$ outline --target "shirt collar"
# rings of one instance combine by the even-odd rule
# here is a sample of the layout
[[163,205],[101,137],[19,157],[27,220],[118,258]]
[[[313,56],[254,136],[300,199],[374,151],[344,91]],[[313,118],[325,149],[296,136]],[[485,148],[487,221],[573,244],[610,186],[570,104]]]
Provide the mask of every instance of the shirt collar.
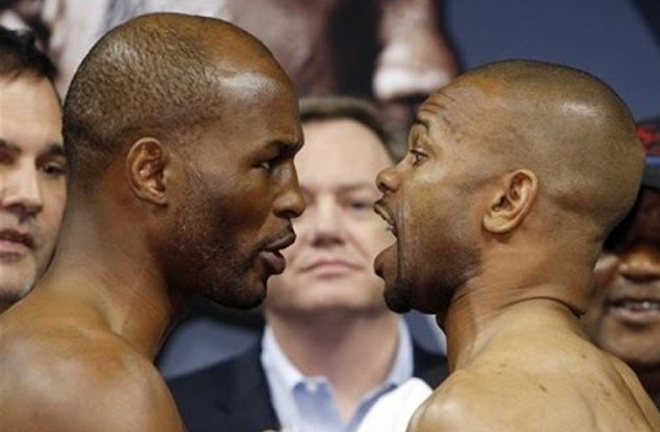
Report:
[[[297,385],[310,379],[319,380],[325,380],[325,377],[305,377],[292,363],[276,341],[271,327],[267,325],[262,338],[262,362],[269,378],[290,391]],[[389,373],[381,385],[388,386],[397,386],[401,384],[413,375],[413,348],[410,334],[403,319],[398,319],[398,347],[394,361]]]
[[290,361],[277,342],[275,338],[271,327],[267,325],[262,338],[262,349],[261,360],[269,380],[286,389],[292,391],[297,384],[304,381],[305,377]]

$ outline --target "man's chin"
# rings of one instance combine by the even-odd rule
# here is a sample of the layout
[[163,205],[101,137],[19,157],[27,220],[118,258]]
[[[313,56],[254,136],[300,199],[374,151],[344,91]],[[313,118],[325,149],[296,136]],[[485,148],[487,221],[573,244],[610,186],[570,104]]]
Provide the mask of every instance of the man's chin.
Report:
[[240,309],[244,310],[248,309],[252,309],[262,304],[266,297],[266,291],[265,282],[260,281],[256,283],[228,286],[224,286],[222,289],[210,290],[205,293],[204,297],[222,306],[232,308]]
[[14,303],[20,300],[28,294],[32,289],[36,281],[36,277],[32,271],[28,274],[17,272],[13,275],[12,272],[6,272],[0,271],[0,300],[7,303]]
[[409,312],[412,308],[409,297],[401,290],[399,286],[395,285],[391,286],[386,282],[386,288],[384,294],[385,303],[390,310],[397,313],[405,313]]

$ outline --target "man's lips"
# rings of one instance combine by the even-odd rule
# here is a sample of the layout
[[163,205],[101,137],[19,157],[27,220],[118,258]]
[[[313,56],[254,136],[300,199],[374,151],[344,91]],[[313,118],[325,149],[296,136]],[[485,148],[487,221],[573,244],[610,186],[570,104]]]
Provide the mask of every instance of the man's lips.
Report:
[[352,262],[339,258],[320,258],[312,260],[312,261],[301,266],[301,272],[306,273],[339,274],[361,269],[360,266]]
[[14,229],[4,229],[0,231],[0,252],[11,253],[22,253],[27,250],[31,250],[35,248],[35,244],[34,237],[28,233],[23,233]]
[[621,321],[625,322],[632,325],[645,325],[654,323],[660,321],[660,296],[639,294],[637,295],[620,296],[615,298],[609,298],[606,304],[608,312]]
[[381,217],[387,224],[387,230],[391,232],[397,238],[397,231],[393,216],[392,216],[382,199],[374,203],[374,211],[381,216]]
[[284,270],[286,266],[286,261],[280,251],[290,246],[295,242],[296,236],[292,229],[289,229],[284,235],[277,240],[271,243],[259,254],[264,261],[270,274],[281,274]]

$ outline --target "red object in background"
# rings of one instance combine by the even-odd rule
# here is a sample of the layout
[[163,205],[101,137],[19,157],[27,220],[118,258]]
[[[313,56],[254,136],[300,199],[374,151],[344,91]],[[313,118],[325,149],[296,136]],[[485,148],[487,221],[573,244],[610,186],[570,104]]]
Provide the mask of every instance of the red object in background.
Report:
[[648,120],[639,123],[637,129],[637,134],[645,147],[648,155],[656,155],[660,156],[660,117]]

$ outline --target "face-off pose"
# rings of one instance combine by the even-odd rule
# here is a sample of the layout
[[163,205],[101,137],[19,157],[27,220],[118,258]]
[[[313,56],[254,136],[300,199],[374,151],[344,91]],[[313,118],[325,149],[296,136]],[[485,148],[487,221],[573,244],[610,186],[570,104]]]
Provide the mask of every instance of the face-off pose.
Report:
[[447,87],[433,94],[420,109],[409,138],[409,153],[400,164],[379,174],[378,183],[384,195],[375,208],[389,223],[398,240],[376,258],[375,269],[386,281],[386,300],[391,308],[401,311],[413,308],[437,315],[438,324],[446,331],[451,375],[416,412],[408,430],[414,431],[629,431],[660,431],[660,416],[632,371],[623,363],[588,343],[577,318],[586,308],[593,286],[593,268],[607,234],[632,206],[640,183],[645,157],[626,106],[606,85],[586,73],[564,67],[532,61],[512,61],[490,64],[464,75]]
[[[391,165],[402,149],[383,125],[375,108],[361,99],[331,96],[302,100],[301,117],[306,144],[295,160],[301,189],[306,205],[305,213],[293,222],[297,241],[283,252],[287,262],[286,271],[268,281],[268,295],[264,304],[267,326],[260,345],[238,357],[169,382],[184,419],[192,431],[260,432],[271,428],[292,431],[342,432],[355,430],[374,403],[414,375],[423,376],[435,387],[446,372],[444,358],[425,351],[412,340],[402,318],[388,310],[383,300],[383,281],[372,271],[375,255],[393,240],[372,205],[380,195],[373,180],[379,171]],[[429,373],[433,367],[438,369],[433,377]],[[365,358],[370,368],[365,371]]]
[[69,164],[68,201],[59,244],[51,267],[30,296],[2,315],[0,341],[0,414],[3,430],[90,431],[179,431],[184,429],[168,389],[151,362],[181,303],[191,294],[203,294],[228,306],[251,307],[264,300],[266,278],[284,270],[284,259],[278,251],[294,241],[290,219],[301,214],[304,206],[292,160],[302,143],[297,100],[289,80],[265,47],[241,29],[219,20],[172,14],[142,16],[110,32],[89,53],[72,82],[64,107],[64,136]]
[[0,27],[0,136],[0,313],[25,296],[43,272],[50,261],[56,241],[66,198],[64,149],[61,134],[61,106],[52,82],[56,71],[50,61],[34,47],[29,37]]
[[648,130],[643,124],[639,129],[641,138],[648,146],[647,164],[641,192],[631,214],[615,229],[606,243],[605,251],[597,264],[597,285],[595,297],[584,318],[586,331],[598,346],[622,359],[634,369],[649,394],[655,399],[656,405],[660,406],[660,135],[657,125],[647,124]]

